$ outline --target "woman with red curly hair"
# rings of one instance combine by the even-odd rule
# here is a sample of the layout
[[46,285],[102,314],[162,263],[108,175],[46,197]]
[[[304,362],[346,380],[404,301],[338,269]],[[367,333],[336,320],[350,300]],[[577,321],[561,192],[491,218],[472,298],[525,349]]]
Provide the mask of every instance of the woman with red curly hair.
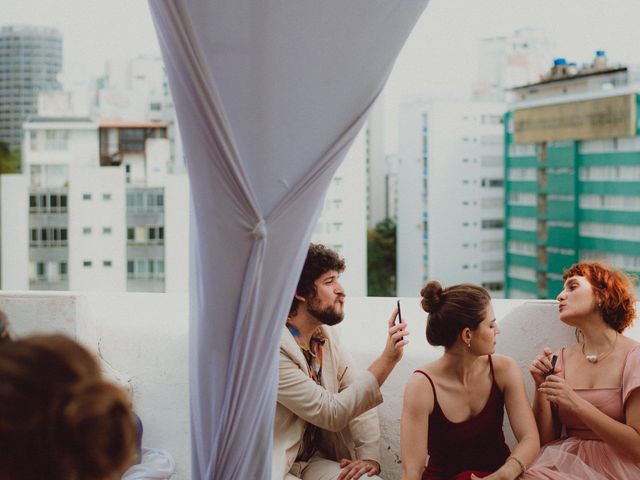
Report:
[[598,262],[582,262],[572,266],[563,276],[564,288],[558,296],[560,320],[576,329],[577,342],[556,352],[557,364],[552,368],[553,354],[548,348],[532,362],[529,369],[536,386],[533,407],[543,449],[531,468],[523,475],[522,479],[571,480],[607,480],[640,479],[640,344],[623,335],[624,330],[630,326],[635,316],[635,299],[631,279],[625,274]]

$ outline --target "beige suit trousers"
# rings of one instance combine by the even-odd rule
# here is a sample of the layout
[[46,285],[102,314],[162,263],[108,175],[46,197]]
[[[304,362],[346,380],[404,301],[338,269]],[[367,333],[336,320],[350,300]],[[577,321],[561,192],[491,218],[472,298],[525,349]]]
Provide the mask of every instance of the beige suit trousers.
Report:
[[[294,463],[290,471],[285,478],[285,480],[336,480],[340,473],[341,469],[338,462],[327,459],[315,453],[307,462],[298,462]],[[359,480],[383,480],[378,476],[374,476],[370,477],[365,474]]]

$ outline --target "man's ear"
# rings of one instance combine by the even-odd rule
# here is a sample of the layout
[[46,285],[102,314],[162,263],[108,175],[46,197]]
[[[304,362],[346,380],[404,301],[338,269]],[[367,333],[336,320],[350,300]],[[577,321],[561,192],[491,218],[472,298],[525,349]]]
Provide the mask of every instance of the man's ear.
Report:
[[305,303],[306,303],[306,299],[303,296],[296,294],[295,293],[294,298],[300,302]]

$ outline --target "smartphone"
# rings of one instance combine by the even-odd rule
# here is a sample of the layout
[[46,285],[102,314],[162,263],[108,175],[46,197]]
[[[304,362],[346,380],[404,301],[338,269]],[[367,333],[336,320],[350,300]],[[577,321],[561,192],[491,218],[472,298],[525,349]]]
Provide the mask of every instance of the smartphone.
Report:
[[401,313],[401,309],[399,300],[397,300],[397,311],[398,313],[395,322],[396,325],[402,322]]
[[544,375],[547,376],[552,375],[554,372],[555,374],[555,366],[557,362],[558,357],[557,355],[553,355],[551,361],[551,369]]

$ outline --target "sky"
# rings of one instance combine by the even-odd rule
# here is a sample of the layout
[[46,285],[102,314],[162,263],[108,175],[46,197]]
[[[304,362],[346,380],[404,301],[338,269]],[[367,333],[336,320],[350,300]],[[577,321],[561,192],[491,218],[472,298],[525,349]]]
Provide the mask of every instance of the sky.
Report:
[[[396,115],[395,105],[406,95],[442,94],[463,96],[467,94],[477,72],[477,40],[486,37],[508,35],[517,29],[527,27],[543,29],[558,47],[553,56],[561,56],[579,64],[591,61],[596,50],[605,50],[610,61],[640,65],[640,30],[637,23],[640,18],[640,0],[431,0],[399,57],[385,93],[385,103],[392,106],[388,115]],[[58,27],[64,38],[64,79],[67,84],[83,83],[102,74],[107,59],[124,59],[142,55],[160,55],[147,2],[143,0],[3,0],[0,24],[32,24]],[[390,142],[394,142],[395,132],[391,132]]]

